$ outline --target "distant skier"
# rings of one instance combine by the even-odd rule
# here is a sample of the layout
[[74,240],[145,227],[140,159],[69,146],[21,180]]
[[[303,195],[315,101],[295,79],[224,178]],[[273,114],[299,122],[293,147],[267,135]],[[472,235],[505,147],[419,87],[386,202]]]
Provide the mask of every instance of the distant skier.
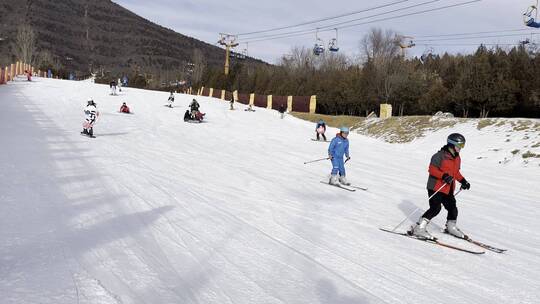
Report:
[[83,124],[83,132],[82,130],[81,134],[91,137],[95,137],[93,135],[93,126],[96,120],[99,115],[96,105],[92,98],[89,98],[87,104],[84,111],[85,115],[85,121]]
[[122,92],[122,83],[120,78],[118,78],[117,83],[118,91],[121,92]]
[[253,105],[249,104],[248,109],[247,107],[244,111],[252,112],[256,112],[255,111],[252,106]]
[[281,104],[279,107],[278,111],[280,114],[281,119],[283,119],[286,111],[286,109],[284,105],[285,104]]
[[172,92],[171,90],[170,95],[168,99],[168,103],[169,101],[168,107],[172,108],[173,106],[174,101],[175,99],[173,90]]
[[119,112],[124,113],[130,114],[130,112],[131,114],[130,109],[125,102],[124,102],[121,107],[119,111]]
[[110,82],[110,83],[111,94],[109,95],[117,95],[116,90],[117,85],[115,81],[114,80]]
[[235,100],[234,99],[234,95],[233,95],[230,102],[230,110],[234,110],[234,104]]
[[25,71],[27,76],[27,81],[32,81],[32,72],[30,71]]
[[319,141],[321,134],[325,142],[327,139],[325,135],[326,129],[326,125],[324,121],[325,120],[320,119],[316,125],[316,138],[318,142],[318,139]]
[[346,174],[344,164],[345,162],[343,158],[345,156],[347,162],[350,158],[349,153],[349,142],[347,138],[349,133],[349,128],[345,127],[341,127],[339,132],[336,136],[331,142],[328,149],[328,156],[331,161],[333,166],[329,183],[332,185],[338,185],[338,172],[339,174],[339,183],[346,185],[350,185],[346,178]]
[[[412,227],[408,233],[422,238],[430,239],[434,239],[426,229],[431,219],[438,215],[441,209],[441,203],[448,212],[445,232],[460,238],[466,238],[465,234],[456,226],[458,211],[454,194],[456,180],[460,183],[463,190],[470,190],[470,185],[460,172],[461,159],[459,153],[465,146],[465,139],[463,135],[457,133],[453,133],[448,136],[446,145],[439,151],[432,156],[429,167],[429,176],[427,184],[428,196],[434,195],[429,202],[430,207],[420,218],[416,225]],[[440,189],[440,192],[435,192]]]

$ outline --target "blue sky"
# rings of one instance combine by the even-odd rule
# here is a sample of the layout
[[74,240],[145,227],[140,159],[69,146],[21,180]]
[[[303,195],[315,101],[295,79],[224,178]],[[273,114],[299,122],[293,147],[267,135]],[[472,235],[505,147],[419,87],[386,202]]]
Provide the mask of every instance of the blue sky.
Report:
[[[240,0],[217,1],[207,0],[152,0],[115,0],[113,1],[152,21],[181,33],[213,44],[217,42],[220,32],[233,33],[243,33],[290,25],[351,12],[400,1],[396,0],[373,1],[369,0],[335,0],[331,1],[311,0],[272,1]],[[432,48],[436,52],[472,52],[476,46],[456,44],[502,43],[512,43],[529,38],[538,39],[539,36],[530,36],[534,30],[519,32],[515,30],[527,29],[523,24],[521,15],[529,5],[535,4],[537,0],[484,0],[469,5],[401,18],[396,18],[339,30],[339,41],[341,49],[346,54],[354,56],[359,54],[361,37],[372,27],[390,29],[415,37],[430,35],[438,35],[440,37],[416,38],[418,46],[409,51],[409,55],[419,55]],[[274,40],[249,43],[249,55],[273,63],[282,55],[288,53],[293,46],[312,47],[315,41],[315,33],[306,35]],[[478,38],[467,40],[432,40],[447,38],[439,35],[448,34],[514,30],[514,32],[472,35],[474,37],[508,34],[515,36],[501,37]],[[331,23],[350,20],[426,2],[431,0],[409,0],[397,5],[331,21]],[[381,16],[377,18],[386,18],[402,14],[465,2],[468,0],[440,0],[436,2],[415,8]],[[324,32],[319,35],[326,44],[334,36],[334,32]],[[287,30],[315,29],[317,24]],[[245,44],[240,44],[239,49],[247,48]],[[370,21],[376,18],[370,18],[358,22]],[[272,33],[258,34],[267,35]]]

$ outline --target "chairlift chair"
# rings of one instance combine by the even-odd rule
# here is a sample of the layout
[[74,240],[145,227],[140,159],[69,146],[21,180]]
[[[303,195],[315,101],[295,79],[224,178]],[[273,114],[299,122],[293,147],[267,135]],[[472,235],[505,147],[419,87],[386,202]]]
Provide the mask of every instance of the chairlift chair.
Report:
[[325,49],[324,48],[324,44],[322,40],[318,36],[318,30],[317,28],[316,37],[316,41],[313,50],[314,55],[318,56],[324,53]]
[[538,28],[540,28],[540,22],[538,22],[538,0],[536,0],[536,5],[532,5],[529,7],[527,9],[523,15],[523,20],[525,25],[529,27]]
[[335,32],[336,30],[336,34],[335,38],[331,39],[329,43],[329,48],[328,46],[329,51],[333,52],[337,52],[339,51],[338,40],[338,31],[336,27]]

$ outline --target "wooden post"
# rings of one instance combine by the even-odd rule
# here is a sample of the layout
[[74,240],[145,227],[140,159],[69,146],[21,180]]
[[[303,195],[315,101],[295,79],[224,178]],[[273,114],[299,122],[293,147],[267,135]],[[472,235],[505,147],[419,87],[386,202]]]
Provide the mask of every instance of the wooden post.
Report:
[[310,99],[309,112],[310,114],[314,114],[316,111],[316,105],[317,101],[316,99],[316,95],[312,95]]
[[255,97],[255,93],[251,93],[250,96],[249,104],[253,106],[254,106]]
[[267,109],[272,109],[272,95],[268,95],[267,98]]
[[225,100],[226,90],[222,90],[221,95],[221,99],[224,100]]
[[238,101],[238,91],[236,90],[234,91],[233,92],[233,97],[235,101]]
[[207,97],[212,97],[213,95],[213,90],[215,89],[211,88],[210,88],[209,92],[209,96]]
[[292,112],[292,106],[293,100],[293,96],[288,96],[287,99],[287,112]]

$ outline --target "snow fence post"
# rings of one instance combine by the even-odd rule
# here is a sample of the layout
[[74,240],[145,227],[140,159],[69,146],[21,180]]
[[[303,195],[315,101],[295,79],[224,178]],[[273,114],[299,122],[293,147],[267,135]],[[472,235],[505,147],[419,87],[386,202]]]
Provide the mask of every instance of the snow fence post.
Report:
[[268,95],[267,98],[267,109],[272,109],[272,95]]
[[234,90],[236,91],[233,91],[233,97],[235,101],[238,101],[238,90]]
[[310,99],[309,109],[309,113],[312,114],[314,114],[316,110],[316,105],[317,101],[316,99],[316,95],[312,95]]
[[380,113],[379,117],[382,119],[384,119],[392,117],[392,106],[389,104],[380,104]]
[[225,100],[225,95],[226,91],[225,90],[221,90],[221,99],[224,100]]
[[211,88],[209,90],[209,96],[207,97],[212,97],[213,95],[213,90],[215,89]]
[[255,94],[256,93],[251,93],[250,96],[249,104],[253,106],[254,106]]
[[292,106],[293,100],[293,96],[287,96],[287,112],[292,112]]

